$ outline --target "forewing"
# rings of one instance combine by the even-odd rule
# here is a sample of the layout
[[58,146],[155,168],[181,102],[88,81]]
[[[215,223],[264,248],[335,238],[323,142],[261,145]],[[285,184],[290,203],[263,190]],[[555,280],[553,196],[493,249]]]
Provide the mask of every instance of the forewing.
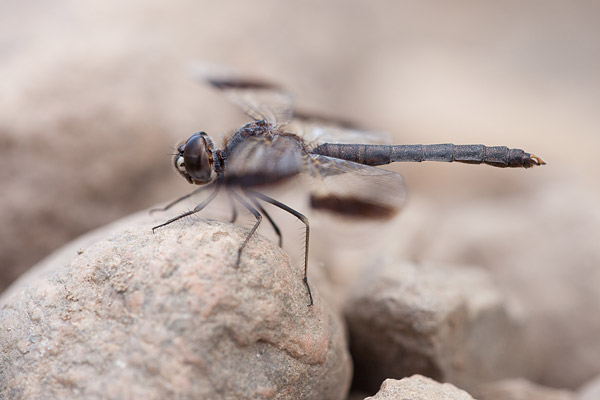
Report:
[[397,214],[401,209],[406,199],[406,190],[402,177],[394,172],[348,161],[320,155],[310,155],[310,163],[309,168],[313,181],[310,197],[311,207],[349,218],[388,219]]
[[227,158],[224,170],[226,182],[232,185],[238,185],[244,187],[251,187],[274,184],[296,175],[305,170],[309,158],[302,149],[300,143],[291,136],[276,135],[274,136],[252,136],[246,138],[233,148]]
[[293,98],[291,94],[274,84],[258,80],[245,78],[238,76],[224,68],[219,68],[205,64],[195,65],[192,72],[195,78],[214,87],[219,90],[233,103],[241,109],[254,120],[265,120],[275,125],[285,125],[292,119],[293,111]]
[[310,149],[324,143],[374,144],[390,144],[390,139],[386,134],[362,129],[347,121],[316,115],[300,113],[295,113],[293,121],[285,128],[304,139]]

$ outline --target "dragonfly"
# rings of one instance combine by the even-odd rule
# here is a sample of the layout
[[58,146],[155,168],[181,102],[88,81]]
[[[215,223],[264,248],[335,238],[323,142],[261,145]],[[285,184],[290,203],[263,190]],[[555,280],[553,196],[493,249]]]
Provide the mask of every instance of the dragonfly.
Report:
[[419,162],[428,161],[482,164],[503,168],[528,168],[546,164],[541,158],[522,150],[501,146],[438,144],[390,145],[385,135],[360,129],[346,122],[298,112],[294,113],[292,94],[277,85],[268,82],[227,76],[223,77],[203,77],[207,83],[221,92],[253,120],[234,132],[221,149],[215,148],[211,137],[203,131],[196,132],[178,147],[173,159],[174,168],[191,184],[200,185],[198,189],[171,202],[159,210],[163,211],[188,198],[208,189],[211,193],[191,210],[176,216],[153,228],[154,231],[185,217],[198,213],[214,200],[221,190],[225,189],[232,206],[232,224],[237,220],[237,203],[248,210],[255,218],[254,224],[238,249],[235,267],[239,266],[242,254],[265,216],[273,228],[282,247],[282,237],[280,229],[262,205],[270,204],[294,216],[305,225],[303,281],[307,291],[310,307],[314,302],[308,279],[308,265],[310,226],[307,216],[263,193],[263,188],[301,178],[307,181],[310,208],[353,219],[388,220],[400,211],[406,199],[406,191],[403,179],[398,173],[375,167],[396,162]]

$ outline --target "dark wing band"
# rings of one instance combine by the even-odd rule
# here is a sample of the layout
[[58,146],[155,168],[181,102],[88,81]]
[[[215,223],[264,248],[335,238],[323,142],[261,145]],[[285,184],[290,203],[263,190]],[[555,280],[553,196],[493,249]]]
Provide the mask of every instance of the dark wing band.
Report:
[[386,219],[393,217],[400,211],[406,200],[406,191],[403,179],[400,175],[391,171],[334,158],[318,155],[310,155],[311,162],[309,168],[313,179],[310,200],[311,206],[316,209],[351,218]]

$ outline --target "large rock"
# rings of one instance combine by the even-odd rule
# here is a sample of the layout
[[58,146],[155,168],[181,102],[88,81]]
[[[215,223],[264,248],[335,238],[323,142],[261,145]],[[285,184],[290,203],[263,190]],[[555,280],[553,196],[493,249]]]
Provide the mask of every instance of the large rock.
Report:
[[351,338],[351,351],[355,365],[355,387],[373,392],[386,377],[402,378],[417,373],[442,381],[453,383],[468,390],[475,387],[481,382],[507,376],[516,376],[525,368],[519,344],[520,324],[503,297],[494,286],[485,272],[478,269],[404,263],[406,264],[384,266],[366,274],[354,288],[347,305],[346,312]]
[[384,381],[376,395],[367,398],[364,400],[395,400],[399,399],[406,400],[473,400],[473,397],[466,392],[448,383],[440,383],[426,377],[419,375],[415,375],[401,380],[387,379]]
[[302,280],[302,268],[291,265],[288,258],[276,245],[257,235],[245,250],[239,268],[234,267],[237,250],[248,231],[234,225],[198,220],[173,224],[152,234],[149,218],[143,216],[110,233],[104,233],[105,240],[77,251],[77,243],[68,247],[22,280],[0,299],[1,397],[14,398],[285,398],[343,399],[347,395],[351,373],[351,365],[341,324],[329,310],[313,284],[314,306],[308,307],[307,292]]

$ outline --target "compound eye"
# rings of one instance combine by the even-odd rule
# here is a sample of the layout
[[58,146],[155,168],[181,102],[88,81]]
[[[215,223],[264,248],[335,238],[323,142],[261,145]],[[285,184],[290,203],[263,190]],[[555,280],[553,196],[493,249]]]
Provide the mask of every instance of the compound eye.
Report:
[[186,173],[186,170],[184,160],[182,156],[180,155],[178,155],[175,162],[176,167],[178,171],[182,173]]
[[188,140],[185,145],[183,153],[183,162],[185,170],[196,183],[205,183],[211,180],[212,168],[212,154],[206,142],[205,137],[201,134],[193,134]]

